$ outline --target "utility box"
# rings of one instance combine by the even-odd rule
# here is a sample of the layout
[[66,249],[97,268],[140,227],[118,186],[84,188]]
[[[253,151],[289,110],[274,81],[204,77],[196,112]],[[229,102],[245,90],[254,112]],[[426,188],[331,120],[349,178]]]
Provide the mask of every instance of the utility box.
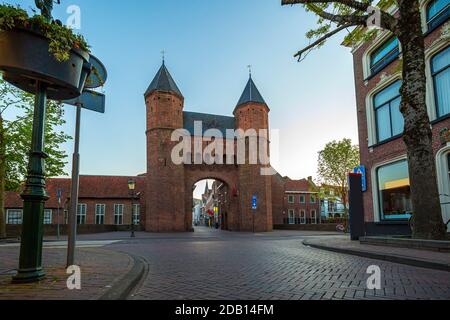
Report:
[[362,175],[358,173],[349,173],[349,213],[350,217],[349,218],[350,228],[351,240],[356,241],[361,237],[365,236],[364,219],[363,195],[362,188]]

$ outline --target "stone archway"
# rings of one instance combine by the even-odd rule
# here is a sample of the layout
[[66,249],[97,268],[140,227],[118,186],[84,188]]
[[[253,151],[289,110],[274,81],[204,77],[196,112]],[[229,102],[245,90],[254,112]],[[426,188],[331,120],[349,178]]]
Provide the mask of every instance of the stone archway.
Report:
[[226,215],[226,224],[224,229],[230,231],[240,231],[241,224],[239,210],[239,198],[237,193],[238,187],[238,170],[236,166],[221,165],[215,166],[202,165],[200,166],[194,165],[185,167],[185,199],[186,221],[185,219],[186,230],[193,230],[192,223],[193,196],[191,191],[196,183],[201,181],[210,179],[219,181],[225,184],[227,192],[226,202],[224,206],[224,211]]

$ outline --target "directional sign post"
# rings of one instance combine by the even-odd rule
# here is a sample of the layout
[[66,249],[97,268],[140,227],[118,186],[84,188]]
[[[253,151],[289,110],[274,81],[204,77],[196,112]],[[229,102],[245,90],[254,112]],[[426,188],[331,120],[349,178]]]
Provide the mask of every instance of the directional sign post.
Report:
[[362,177],[362,192],[366,192],[367,190],[367,182],[366,169],[364,165],[360,165],[354,169],[354,173],[356,174],[360,174]]
[[80,133],[81,109],[85,109],[101,113],[105,113],[105,97],[103,94],[87,89],[93,89],[104,85],[107,78],[107,72],[105,67],[98,59],[91,55],[90,58],[90,63],[92,66],[92,72],[86,80],[84,85],[84,89],[82,95],[74,99],[64,101],[64,103],[72,105],[76,107],[76,121],[73,158],[72,171],[72,180],[70,201],[69,220],[68,245],[67,256],[67,267],[71,266],[75,264],[75,253],[77,233],[77,216],[78,206],[79,184],[79,172],[80,162],[79,147]]
[[257,196],[253,196],[252,199],[252,208],[253,210],[257,210]]
[[252,200],[252,210],[254,211],[252,216],[253,218],[253,233],[255,233],[255,216],[257,208],[257,196],[255,195],[253,195]]

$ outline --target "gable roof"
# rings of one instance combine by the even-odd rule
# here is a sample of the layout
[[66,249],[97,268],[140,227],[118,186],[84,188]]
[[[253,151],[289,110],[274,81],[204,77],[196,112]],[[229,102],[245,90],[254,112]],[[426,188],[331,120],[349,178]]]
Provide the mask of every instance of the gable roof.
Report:
[[[136,193],[141,192],[141,199],[143,199],[144,195],[146,177],[141,176],[137,177],[117,176],[80,176],[79,195],[79,199],[129,199],[130,195],[128,189],[128,180],[132,178],[136,181]],[[61,191],[61,203],[60,207],[63,207],[67,199],[70,199],[71,179],[67,178],[51,178],[47,180],[47,192],[50,198],[44,206],[49,209],[55,209],[58,207],[57,194],[59,188]],[[23,208],[23,202],[18,192],[7,192],[5,199],[5,208]]]
[[233,117],[217,115],[208,114],[191,112],[183,112],[184,122],[184,127],[193,137],[195,132],[195,122],[202,122],[202,131],[203,136],[208,136],[204,134],[210,129],[215,129],[219,130],[222,134],[224,138],[227,137],[226,131],[229,129],[235,131],[235,118]]
[[183,97],[181,92],[172,77],[170,73],[166,67],[164,61],[161,67],[155,76],[145,93],[144,96],[148,95],[154,91],[158,91],[171,92]]

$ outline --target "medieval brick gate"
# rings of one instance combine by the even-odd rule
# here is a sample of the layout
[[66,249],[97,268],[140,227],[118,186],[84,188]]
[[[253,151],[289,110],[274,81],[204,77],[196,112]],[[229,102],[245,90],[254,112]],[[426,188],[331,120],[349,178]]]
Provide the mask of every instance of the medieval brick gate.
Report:
[[[272,200],[271,177],[261,175],[261,169],[268,166],[263,164],[250,165],[222,164],[206,165],[203,161],[199,164],[195,161],[185,164],[174,164],[171,154],[179,142],[172,141],[172,134],[177,130],[182,129],[189,134],[190,144],[194,146],[196,138],[208,136],[208,129],[215,129],[221,132],[224,141],[229,141],[225,131],[240,129],[244,131],[251,129],[257,130],[268,129],[268,115],[270,110],[250,77],[245,89],[234,111],[234,117],[188,112],[184,112],[184,98],[166,67],[164,62],[145,94],[147,121],[147,161],[146,212],[145,230],[152,232],[188,232],[193,230],[192,222],[193,197],[192,192],[194,184],[205,179],[215,179],[224,183],[228,191],[226,201],[226,229],[232,231],[246,231],[267,232],[273,230],[272,213]],[[185,159],[195,160],[200,155],[191,153],[196,148],[191,148],[191,152],[183,155]],[[210,139],[202,139],[200,144],[201,152],[209,145]],[[269,142],[267,137],[257,135],[259,140],[268,149]],[[233,158],[235,160],[236,147],[241,140],[232,137],[234,145]],[[249,158],[248,138],[244,138],[246,147],[246,158]],[[195,128],[198,122],[202,123],[202,132],[197,132]],[[257,209],[252,208],[252,198],[257,197]],[[224,158],[231,156],[224,147]]]

